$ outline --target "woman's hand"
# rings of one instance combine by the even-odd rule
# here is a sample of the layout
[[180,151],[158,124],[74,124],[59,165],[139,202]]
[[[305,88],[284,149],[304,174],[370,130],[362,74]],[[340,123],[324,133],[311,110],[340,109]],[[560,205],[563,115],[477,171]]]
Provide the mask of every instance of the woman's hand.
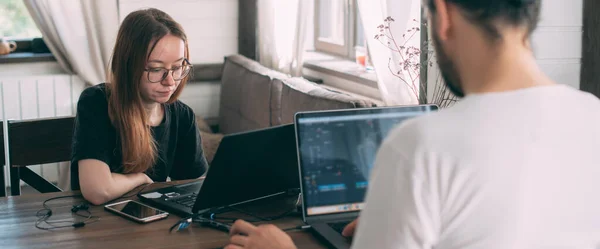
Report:
[[140,185],[153,183],[153,180],[144,173],[122,174],[111,172],[109,166],[105,163],[99,160],[93,159],[85,159],[78,162],[79,178],[81,192],[86,200],[95,205],[100,205],[119,197]]

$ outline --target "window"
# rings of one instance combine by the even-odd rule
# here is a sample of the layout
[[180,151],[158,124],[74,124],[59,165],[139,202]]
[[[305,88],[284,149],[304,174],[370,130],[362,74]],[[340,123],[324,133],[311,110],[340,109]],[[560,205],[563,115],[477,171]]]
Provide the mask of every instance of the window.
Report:
[[40,32],[29,14],[29,13],[22,0],[2,0],[0,3],[0,37],[11,40],[30,40],[42,36]]
[[355,47],[365,47],[365,41],[364,33],[357,6],[356,0],[315,0],[315,39],[314,43],[316,50],[349,58],[354,58]]
[[42,35],[40,31],[33,20],[26,7],[23,0],[0,0],[0,37],[7,41],[14,41],[16,44],[16,50],[8,55],[0,55],[0,64],[7,63],[29,62],[54,61],[55,59],[42,39]]

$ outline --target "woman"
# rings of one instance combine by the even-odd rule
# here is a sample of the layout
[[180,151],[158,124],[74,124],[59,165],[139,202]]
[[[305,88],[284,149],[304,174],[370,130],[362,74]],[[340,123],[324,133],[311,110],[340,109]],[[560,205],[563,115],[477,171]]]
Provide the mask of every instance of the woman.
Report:
[[109,70],[109,83],[97,85],[84,90],[79,99],[73,141],[73,152],[71,164],[71,181],[73,190],[80,189],[85,199],[93,204],[98,205],[119,197],[137,186],[158,181],[166,181],[168,176],[173,180],[197,178],[204,174],[208,166],[202,150],[200,137],[192,110],[177,99],[184,87],[191,69],[187,39],[182,27],[167,14],[157,9],[147,9],[130,13],[124,20],[119,31]]

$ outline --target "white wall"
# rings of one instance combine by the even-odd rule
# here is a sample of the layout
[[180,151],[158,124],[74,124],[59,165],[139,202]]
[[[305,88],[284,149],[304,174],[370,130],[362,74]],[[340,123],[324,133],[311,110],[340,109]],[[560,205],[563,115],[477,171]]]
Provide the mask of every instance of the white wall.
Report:
[[[181,23],[188,37],[191,63],[196,64],[223,63],[225,56],[237,53],[238,39],[238,0],[119,0],[119,14],[121,22],[132,11],[150,7],[160,9],[173,17],[177,22]],[[200,84],[196,82],[190,82],[179,99],[190,106],[198,116],[213,118],[218,116],[220,84]]]
[[[583,0],[543,0],[539,26],[532,35],[532,44],[534,52],[541,69],[555,81],[579,89],[580,85],[580,79],[582,44],[583,16]],[[431,98],[435,85],[435,81],[440,75],[436,64],[433,68],[430,67],[428,71],[428,97]]]
[[583,6],[583,0],[543,0],[542,5],[541,20],[538,28],[534,33],[532,39],[534,52],[542,69],[554,80],[560,83],[579,88],[580,84],[580,77],[582,50]]
[[191,107],[196,115],[205,118],[214,118],[218,117],[219,113],[220,95],[220,82],[204,82],[200,83],[196,82],[192,82],[187,84],[181,95],[179,99],[184,103]]
[[172,16],[177,22],[181,23],[188,37],[190,49],[191,62],[195,64],[200,63],[222,63],[224,56],[237,53],[238,39],[238,0],[128,0],[119,0],[119,14],[121,22],[130,12],[141,9],[151,7],[159,9]]

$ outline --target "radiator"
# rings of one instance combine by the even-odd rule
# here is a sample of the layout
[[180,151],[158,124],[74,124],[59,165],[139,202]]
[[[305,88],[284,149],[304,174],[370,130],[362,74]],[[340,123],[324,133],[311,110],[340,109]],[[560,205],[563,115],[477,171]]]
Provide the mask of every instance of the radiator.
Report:
[[[0,77],[0,117],[4,120],[17,120],[43,118],[74,115],[76,104],[80,94],[85,87],[85,83],[76,75],[60,74],[54,74],[52,75],[45,75],[10,77]],[[67,168],[63,162],[61,168],[58,163],[30,166],[31,169],[51,182],[58,183],[60,175],[69,175],[64,172],[59,172]],[[8,174],[8,167],[4,167],[5,173],[5,180],[7,187],[9,183]],[[61,182],[65,182],[64,178]]]

